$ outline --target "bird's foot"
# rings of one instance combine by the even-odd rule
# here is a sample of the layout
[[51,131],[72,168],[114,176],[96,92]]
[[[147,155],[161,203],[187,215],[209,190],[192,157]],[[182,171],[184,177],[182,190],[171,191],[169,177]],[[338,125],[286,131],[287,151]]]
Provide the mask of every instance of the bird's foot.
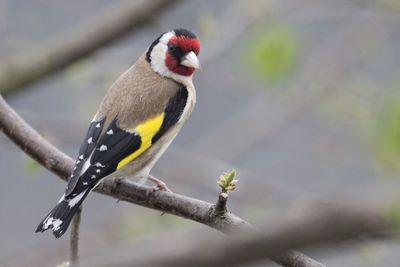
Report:
[[149,175],[148,178],[149,181],[155,184],[155,186],[151,188],[149,193],[153,193],[157,191],[162,191],[173,192],[167,187],[166,183],[159,179],[154,177],[155,176]]

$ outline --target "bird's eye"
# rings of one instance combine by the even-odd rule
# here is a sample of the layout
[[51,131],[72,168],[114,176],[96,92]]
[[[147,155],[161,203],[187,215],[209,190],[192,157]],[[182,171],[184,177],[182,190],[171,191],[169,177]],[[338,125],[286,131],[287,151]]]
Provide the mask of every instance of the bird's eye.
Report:
[[171,52],[176,50],[177,46],[173,44],[169,44],[168,46],[168,50]]

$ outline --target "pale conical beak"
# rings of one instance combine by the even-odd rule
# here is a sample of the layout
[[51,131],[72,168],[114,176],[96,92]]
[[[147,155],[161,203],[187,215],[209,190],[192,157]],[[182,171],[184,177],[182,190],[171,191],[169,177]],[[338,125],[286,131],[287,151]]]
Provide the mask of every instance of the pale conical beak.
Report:
[[193,51],[185,55],[183,59],[180,64],[184,66],[193,68],[197,69],[201,69],[201,66],[199,61],[195,53]]

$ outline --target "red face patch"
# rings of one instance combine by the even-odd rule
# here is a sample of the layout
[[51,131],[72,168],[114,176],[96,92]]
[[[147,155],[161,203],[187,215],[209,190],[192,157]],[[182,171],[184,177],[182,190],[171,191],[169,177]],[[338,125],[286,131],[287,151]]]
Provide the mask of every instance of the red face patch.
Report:
[[184,66],[180,64],[181,58],[192,51],[197,55],[200,50],[200,41],[196,38],[189,38],[185,36],[175,36],[170,39],[168,46],[169,48],[166,54],[165,63],[169,70],[177,74],[185,76],[189,76],[193,74],[195,70],[194,68]]
[[200,43],[199,39],[195,38],[189,38],[185,36],[175,36],[171,38],[168,44],[172,44],[178,46],[185,54],[190,52],[193,51],[194,51],[196,55],[199,53],[200,49]]

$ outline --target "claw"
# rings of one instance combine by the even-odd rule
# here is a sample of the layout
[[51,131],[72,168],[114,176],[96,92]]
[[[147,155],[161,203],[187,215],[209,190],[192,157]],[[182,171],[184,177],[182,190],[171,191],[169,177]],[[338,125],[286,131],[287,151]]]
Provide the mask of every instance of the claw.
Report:
[[156,178],[153,176],[149,175],[148,180],[156,185],[148,191],[151,191],[148,193],[153,193],[157,191],[162,191],[173,192],[167,187],[166,183],[161,180]]

